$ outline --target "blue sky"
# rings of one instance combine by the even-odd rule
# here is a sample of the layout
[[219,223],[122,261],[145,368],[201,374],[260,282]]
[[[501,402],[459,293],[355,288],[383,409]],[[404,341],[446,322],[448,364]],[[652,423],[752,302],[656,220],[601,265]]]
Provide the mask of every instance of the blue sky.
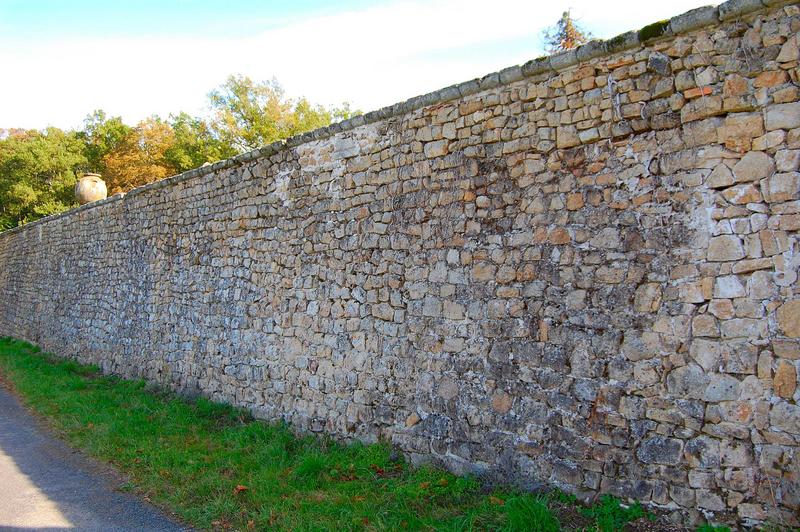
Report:
[[93,0],[0,0],[0,30],[4,37],[23,41],[30,38],[49,38],[55,36],[81,36],[88,32],[101,36],[131,36],[172,34],[195,35],[202,33],[217,36],[237,36],[244,32],[257,32],[287,24],[310,15],[315,16],[365,7],[376,3],[365,0],[349,0],[337,2],[318,0],[296,0],[277,2],[250,0],[149,0],[127,1]]
[[365,112],[542,55],[541,31],[568,8],[595,37],[606,38],[708,3],[696,0],[676,0],[656,3],[643,0],[579,0],[540,2],[528,0],[368,0],[267,2],[254,0],[140,0],[136,1],[86,0],[0,0],[0,60],[5,76],[0,88],[0,127],[80,127],[83,117],[98,107],[133,123],[155,113],[162,116],[181,111],[206,113],[207,93],[231,74],[242,74],[258,80],[277,78],[291,96],[306,96],[312,101],[329,105],[348,101]]

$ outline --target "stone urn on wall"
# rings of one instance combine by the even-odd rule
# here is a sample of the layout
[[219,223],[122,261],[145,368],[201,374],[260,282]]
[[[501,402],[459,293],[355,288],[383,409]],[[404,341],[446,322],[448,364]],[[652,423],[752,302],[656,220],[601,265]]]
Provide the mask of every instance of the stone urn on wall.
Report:
[[81,205],[107,198],[107,188],[105,183],[99,174],[93,173],[86,173],[78,181],[75,186],[75,197]]

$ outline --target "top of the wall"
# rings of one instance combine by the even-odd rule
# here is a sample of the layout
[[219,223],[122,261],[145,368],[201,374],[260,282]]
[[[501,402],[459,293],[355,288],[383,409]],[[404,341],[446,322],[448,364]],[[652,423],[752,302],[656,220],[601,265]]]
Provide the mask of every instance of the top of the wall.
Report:
[[[470,95],[530,77],[545,74],[553,74],[589,60],[636,48],[663,39],[683,34],[722,22],[736,19],[742,16],[792,3],[797,0],[729,0],[717,6],[706,6],[697,8],[666,20],[656,22],[637,30],[627,32],[607,40],[594,40],[577,48],[552,55],[537,58],[520,65],[512,66],[479,78],[457,84],[327,126],[280,141],[268,145],[213,164],[200,167],[131,190],[126,196],[131,196],[166,187],[184,181],[275,154],[281,150],[296,147],[305,143],[327,138],[363,125],[405,114],[418,109]],[[107,199],[87,204],[72,210],[43,218],[22,226],[7,230],[2,235],[12,234],[26,228],[124,199],[125,194],[117,194]]]

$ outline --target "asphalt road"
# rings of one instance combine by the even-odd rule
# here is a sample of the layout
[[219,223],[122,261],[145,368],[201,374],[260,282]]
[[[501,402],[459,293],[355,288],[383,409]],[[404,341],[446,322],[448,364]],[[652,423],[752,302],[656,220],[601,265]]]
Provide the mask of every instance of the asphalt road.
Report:
[[115,489],[124,481],[112,469],[91,459],[76,451],[48,432],[41,422],[31,415],[0,382],[0,531],[45,530],[118,531],[175,531],[187,529],[162,513],[158,509],[133,495]]

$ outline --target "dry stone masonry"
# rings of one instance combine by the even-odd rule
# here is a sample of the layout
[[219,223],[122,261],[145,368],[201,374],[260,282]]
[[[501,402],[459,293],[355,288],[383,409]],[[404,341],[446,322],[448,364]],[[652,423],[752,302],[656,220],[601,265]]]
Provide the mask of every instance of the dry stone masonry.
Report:
[[413,457],[440,460],[456,471],[480,473],[530,485],[556,485],[587,498],[606,492],[670,509],[687,523],[706,515],[741,523],[764,521],[797,526],[800,503],[800,284],[800,164],[799,7],[771,0],[737,0],[697,10],[622,36],[474,80],[114,197],[0,235],[0,331],[118,374],[141,377],[249,408],[264,419],[288,419],[296,428],[365,440],[388,439]]

